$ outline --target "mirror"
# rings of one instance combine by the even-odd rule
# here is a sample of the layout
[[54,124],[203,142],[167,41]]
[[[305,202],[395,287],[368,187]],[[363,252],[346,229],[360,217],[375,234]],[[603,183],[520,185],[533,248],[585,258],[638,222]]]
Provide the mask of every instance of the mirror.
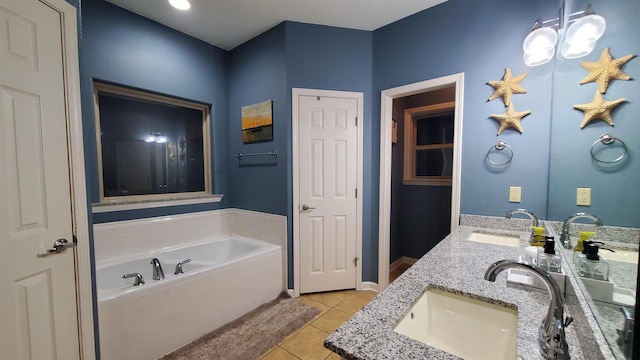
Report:
[[[565,18],[569,14],[584,10],[590,2],[595,12],[606,20],[607,28],[591,53],[583,58],[568,59],[559,54],[555,58],[552,102],[548,200],[547,219],[562,222],[574,213],[585,212],[598,216],[605,226],[620,227],[620,231],[628,233],[620,238],[615,238],[609,233],[596,228],[595,240],[601,241],[621,254],[627,249],[635,249],[628,260],[610,259],[610,279],[615,283],[618,299],[610,301],[593,300],[593,311],[617,359],[630,359],[632,336],[630,342],[624,342],[620,333],[624,325],[624,315],[620,304],[630,300],[634,304],[638,268],[637,261],[638,234],[630,228],[640,228],[640,218],[636,209],[640,199],[637,183],[640,173],[640,167],[633,163],[638,154],[637,137],[640,132],[640,124],[637,118],[639,109],[633,100],[640,92],[640,84],[636,81],[612,80],[603,96],[605,100],[611,101],[621,98],[628,99],[611,112],[614,123],[614,127],[601,120],[591,121],[584,128],[580,127],[585,114],[572,105],[590,103],[600,87],[594,82],[579,84],[590,73],[579,63],[584,62],[597,62],[606,47],[610,49],[611,56],[616,59],[632,54],[637,55],[636,36],[640,26],[637,21],[640,11],[637,5],[629,1],[579,1],[565,0]],[[626,151],[620,142],[606,145],[597,141],[604,133],[609,133],[623,141],[628,152],[621,160],[610,163],[593,160],[592,152],[602,160],[613,161]],[[591,206],[576,206],[577,188],[591,188]],[[635,78],[640,76],[640,60],[632,59],[621,67],[623,72]],[[586,289],[596,292],[608,283],[593,282],[588,279],[582,282]],[[578,231],[585,228],[575,224],[571,228],[571,238],[574,245],[579,237]],[[573,259],[573,251],[565,252],[570,263]],[[609,255],[607,251],[600,250],[602,257]],[[563,35],[559,41],[558,49],[564,39]],[[592,299],[601,298],[597,293]],[[584,223],[594,224],[590,219]],[[572,264],[575,273],[579,270]]]
[[209,146],[208,133],[208,122],[209,106],[164,96],[101,83],[94,83],[98,147],[100,179],[101,201],[116,198],[154,199],[175,198],[177,194],[209,193],[209,172],[208,150]]

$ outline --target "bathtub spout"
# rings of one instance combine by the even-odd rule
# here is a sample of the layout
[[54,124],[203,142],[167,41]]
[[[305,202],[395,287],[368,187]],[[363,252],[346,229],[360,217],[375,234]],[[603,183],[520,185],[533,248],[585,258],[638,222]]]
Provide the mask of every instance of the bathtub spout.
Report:
[[150,263],[153,267],[153,280],[161,280],[165,278],[165,276],[161,265],[159,260],[157,258],[153,258]]

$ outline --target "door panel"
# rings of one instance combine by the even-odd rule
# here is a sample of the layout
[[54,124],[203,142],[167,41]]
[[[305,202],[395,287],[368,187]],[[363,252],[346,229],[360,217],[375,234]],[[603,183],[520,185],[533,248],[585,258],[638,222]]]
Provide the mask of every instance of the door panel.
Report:
[[[346,98],[299,96],[299,146],[300,152],[299,181],[300,275],[300,291],[304,293],[342,289],[355,288],[356,280],[356,266],[357,220],[357,206],[356,202],[358,143],[357,126],[357,100]],[[302,209],[302,205],[309,205],[309,210]]]
[[0,281],[0,347],[4,359],[79,359],[79,346],[73,249],[42,257],[58,238],[73,239],[66,122],[67,116],[62,37],[62,16],[51,7],[37,0],[1,0],[0,6],[0,106],[0,205]]

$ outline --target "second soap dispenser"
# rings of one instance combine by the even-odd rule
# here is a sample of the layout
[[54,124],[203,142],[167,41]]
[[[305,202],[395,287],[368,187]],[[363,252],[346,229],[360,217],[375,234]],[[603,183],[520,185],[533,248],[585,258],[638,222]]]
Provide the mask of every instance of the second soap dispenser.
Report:
[[549,236],[550,237],[546,237],[545,243],[543,249],[539,249],[538,253],[537,262],[538,266],[544,270],[551,272],[561,273],[561,256],[555,253],[555,243],[554,238]]

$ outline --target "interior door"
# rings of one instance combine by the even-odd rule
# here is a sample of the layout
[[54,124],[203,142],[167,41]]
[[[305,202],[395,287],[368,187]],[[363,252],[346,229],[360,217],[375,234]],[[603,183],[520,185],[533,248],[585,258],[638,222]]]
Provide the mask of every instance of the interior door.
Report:
[[299,138],[299,242],[300,292],[305,293],[354,288],[356,284],[357,252],[357,161],[358,157],[357,100],[352,98],[302,96],[298,98]]
[[[79,359],[79,346],[74,261],[72,219],[66,119],[65,80],[63,61],[63,19],[60,13],[38,0],[1,0],[0,5],[0,242],[0,346],[2,359]],[[57,239],[66,239],[57,243],[58,252],[49,252]]]

